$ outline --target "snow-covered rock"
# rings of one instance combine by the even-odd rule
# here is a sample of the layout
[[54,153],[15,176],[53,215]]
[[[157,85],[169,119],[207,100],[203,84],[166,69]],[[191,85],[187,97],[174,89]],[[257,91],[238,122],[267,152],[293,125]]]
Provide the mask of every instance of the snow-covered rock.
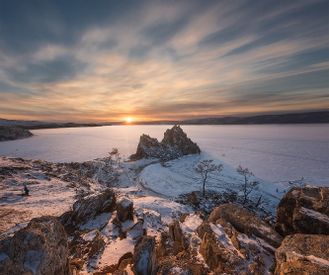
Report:
[[329,274],[329,235],[300,234],[286,236],[281,245],[276,251],[276,266],[275,273],[276,275],[287,274],[308,274],[312,275]]
[[37,218],[31,220],[27,227],[20,230],[11,238],[3,240],[0,244],[0,273],[5,275],[16,274],[57,275],[64,275],[69,274],[67,236],[65,231],[62,225],[56,218],[48,216]]
[[60,219],[64,226],[65,226],[66,230],[70,231],[75,229],[77,225],[82,225],[93,219],[97,216],[105,212],[110,212],[114,209],[116,201],[115,195],[113,191],[108,189],[98,194],[94,194],[83,198],[77,201],[73,205],[73,210],[63,214]]
[[329,187],[304,186],[306,187],[296,187],[291,189],[283,198],[280,202],[277,209],[277,215],[276,228],[281,234],[286,235],[294,233],[319,234],[329,234]]
[[208,219],[209,222],[215,223],[217,220],[222,219],[234,226],[239,232],[244,233],[250,236],[254,235],[264,240],[271,245],[275,247],[279,246],[282,240],[282,238],[271,226],[249,211],[241,206],[234,204],[223,204],[212,211]]

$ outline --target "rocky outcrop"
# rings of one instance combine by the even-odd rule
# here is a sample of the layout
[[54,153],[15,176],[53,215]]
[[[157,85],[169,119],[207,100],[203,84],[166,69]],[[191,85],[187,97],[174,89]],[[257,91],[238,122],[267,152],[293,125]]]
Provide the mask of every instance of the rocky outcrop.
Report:
[[199,154],[201,151],[197,144],[193,142],[190,138],[188,138],[186,133],[182,130],[180,126],[176,125],[170,129],[167,129],[165,133],[164,132],[164,137],[161,143],[166,146],[175,148],[179,151],[184,155],[193,154]]
[[277,231],[284,235],[295,233],[318,234],[329,234],[329,188],[327,187],[305,186],[307,187],[296,187],[291,189],[283,198],[280,202],[277,209],[277,218],[276,227]]
[[138,275],[143,275],[147,274],[151,275],[156,274],[157,267],[156,256],[156,245],[155,238],[153,237],[147,236],[143,236],[136,245],[134,250],[133,265],[133,269],[135,274]]
[[122,198],[117,204],[117,218],[118,218],[120,222],[124,222],[128,220],[133,220],[133,202],[130,200],[126,198]]
[[208,219],[209,223],[210,222],[216,223],[217,220],[222,219],[231,224],[236,230],[249,236],[253,235],[258,237],[264,240],[274,247],[278,247],[282,241],[282,237],[268,224],[262,220],[254,214],[246,209],[236,204],[223,204],[213,210]]
[[103,192],[99,194],[94,195],[83,198],[77,201],[73,205],[73,210],[65,213],[59,218],[65,227],[65,229],[69,232],[75,229],[79,225],[83,224],[90,220],[94,218],[98,215],[105,212],[110,212],[114,210],[116,203],[116,199],[115,195],[113,191],[108,189]]
[[307,274],[314,275],[329,274],[329,236],[327,235],[294,234],[286,237],[283,241],[281,245],[276,251],[276,266],[275,273],[276,275],[291,274]]
[[68,259],[67,235],[62,225],[56,218],[44,216],[46,217],[36,218],[31,220],[27,227],[20,230],[11,238],[3,240],[0,244],[0,274],[21,274],[60,275],[68,274],[69,270],[67,257]]
[[129,159],[136,160],[144,158],[157,158],[165,161],[173,159],[180,157],[184,155],[193,154],[199,154],[201,151],[197,144],[192,141],[181,128],[180,126],[176,125],[170,129],[166,130],[163,140],[160,142],[156,139],[144,134],[140,138],[136,153],[132,155]]
[[6,126],[0,126],[0,141],[3,141],[12,140],[30,137],[33,135],[29,130],[22,128],[18,127]]
[[163,149],[161,145],[157,139],[155,138],[150,137],[149,135],[143,134],[140,138],[137,148],[136,153],[130,156],[131,160],[135,160],[152,157],[159,158],[160,158],[163,153]]

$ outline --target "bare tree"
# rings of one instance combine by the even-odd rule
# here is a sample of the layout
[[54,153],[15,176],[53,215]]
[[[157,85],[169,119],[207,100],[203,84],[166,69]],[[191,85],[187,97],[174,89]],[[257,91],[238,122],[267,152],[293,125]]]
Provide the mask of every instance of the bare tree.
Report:
[[216,172],[219,174],[223,169],[223,165],[221,164],[217,165],[213,163],[213,160],[203,160],[199,162],[195,168],[195,171],[200,174],[202,181],[202,193],[204,198],[205,196],[206,184],[209,176],[211,173],[215,173]]
[[[244,182],[241,187],[240,189],[243,193],[243,204],[247,204],[246,203],[248,200],[249,195],[255,190],[258,188],[259,182],[255,181],[250,181],[250,179],[253,175],[253,173],[247,168],[242,168],[240,165],[237,169],[237,172],[243,176],[244,178]],[[258,205],[260,202],[259,200]],[[260,199],[261,201],[261,198]]]

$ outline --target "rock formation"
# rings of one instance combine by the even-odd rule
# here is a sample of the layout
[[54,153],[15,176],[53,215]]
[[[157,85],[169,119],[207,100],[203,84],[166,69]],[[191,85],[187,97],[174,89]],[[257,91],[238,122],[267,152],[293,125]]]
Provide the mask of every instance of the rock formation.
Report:
[[3,240],[0,244],[0,274],[6,275],[17,274],[59,275],[64,275],[69,274],[68,261],[68,256],[67,235],[62,225],[56,218],[44,216],[46,217],[36,218],[31,220],[27,227],[20,230],[11,238]]
[[274,260],[274,255],[275,247],[279,245],[281,241],[280,235],[269,225],[263,221],[254,214],[238,205],[232,204],[223,204],[212,211],[207,221],[204,221],[197,229],[198,236],[201,238],[200,252],[209,267],[217,274],[264,274],[269,267],[268,262]]
[[86,197],[76,201],[73,205],[73,210],[65,213],[59,218],[63,224],[68,232],[74,230],[77,225],[80,225],[94,218],[98,215],[104,212],[111,212],[115,208],[116,202],[116,198],[114,193],[109,189],[108,189],[101,193]]
[[294,234],[286,237],[283,241],[281,245],[276,251],[276,266],[275,273],[276,275],[291,274],[305,274],[314,275],[329,274],[329,236],[327,235]]
[[0,141],[14,140],[16,139],[25,138],[29,137],[33,135],[29,130],[22,128],[18,127],[6,126],[0,126]]
[[136,153],[129,157],[133,160],[138,160],[144,158],[158,158],[165,161],[173,159],[180,157],[184,155],[193,154],[199,154],[201,151],[197,144],[191,141],[191,139],[187,137],[186,133],[182,130],[180,126],[176,125],[171,128],[172,129],[167,129],[161,142],[156,139],[144,134],[140,138]]
[[193,142],[190,138],[187,137],[186,133],[182,130],[180,126],[176,125],[171,128],[172,129],[167,129],[165,133],[164,132],[164,137],[161,143],[166,146],[169,147],[175,148],[179,151],[184,155],[193,154],[198,154],[201,152],[200,149],[197,144]]
[[209,222],[215,223],[217,220],[222,219],[229,223],[240,232],[246,234],[250,236],[253,235],[263,239],[274,247],[278,247],[282,241],[282,237],[269,225],[254,214],[242,207],[236,204],[223,204],[213,210],[208,219]]
[[327,187],[305,186],[307,187],[300,187],[292,188],[283,198],[280,202],[277,209],[277,216],[276,227],[277,231],[284,235],[295,233],[318,234],[329,234],[329,188]]

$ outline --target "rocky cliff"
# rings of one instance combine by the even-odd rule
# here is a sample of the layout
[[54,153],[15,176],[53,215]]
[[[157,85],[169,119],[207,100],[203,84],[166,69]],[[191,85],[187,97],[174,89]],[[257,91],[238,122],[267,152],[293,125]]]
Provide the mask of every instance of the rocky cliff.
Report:
[[17,139],[25,138],[29,137],[33,135],[29,130],[18,127],[4,126],[0,126],[0,141],[14,140]]
[[172,129],[167,129],[161,142],[156,139],[144,134],[140,138],[136,153],[130,156],[131,160],[136,160],[146,158],[157,158],[163,160],[169,160],[174,159],[180,157],[184,155],[193,154],[199,154],[201,151],[197,144],[192,141],[181,128],[180,126],[176,125],[171,128]]

